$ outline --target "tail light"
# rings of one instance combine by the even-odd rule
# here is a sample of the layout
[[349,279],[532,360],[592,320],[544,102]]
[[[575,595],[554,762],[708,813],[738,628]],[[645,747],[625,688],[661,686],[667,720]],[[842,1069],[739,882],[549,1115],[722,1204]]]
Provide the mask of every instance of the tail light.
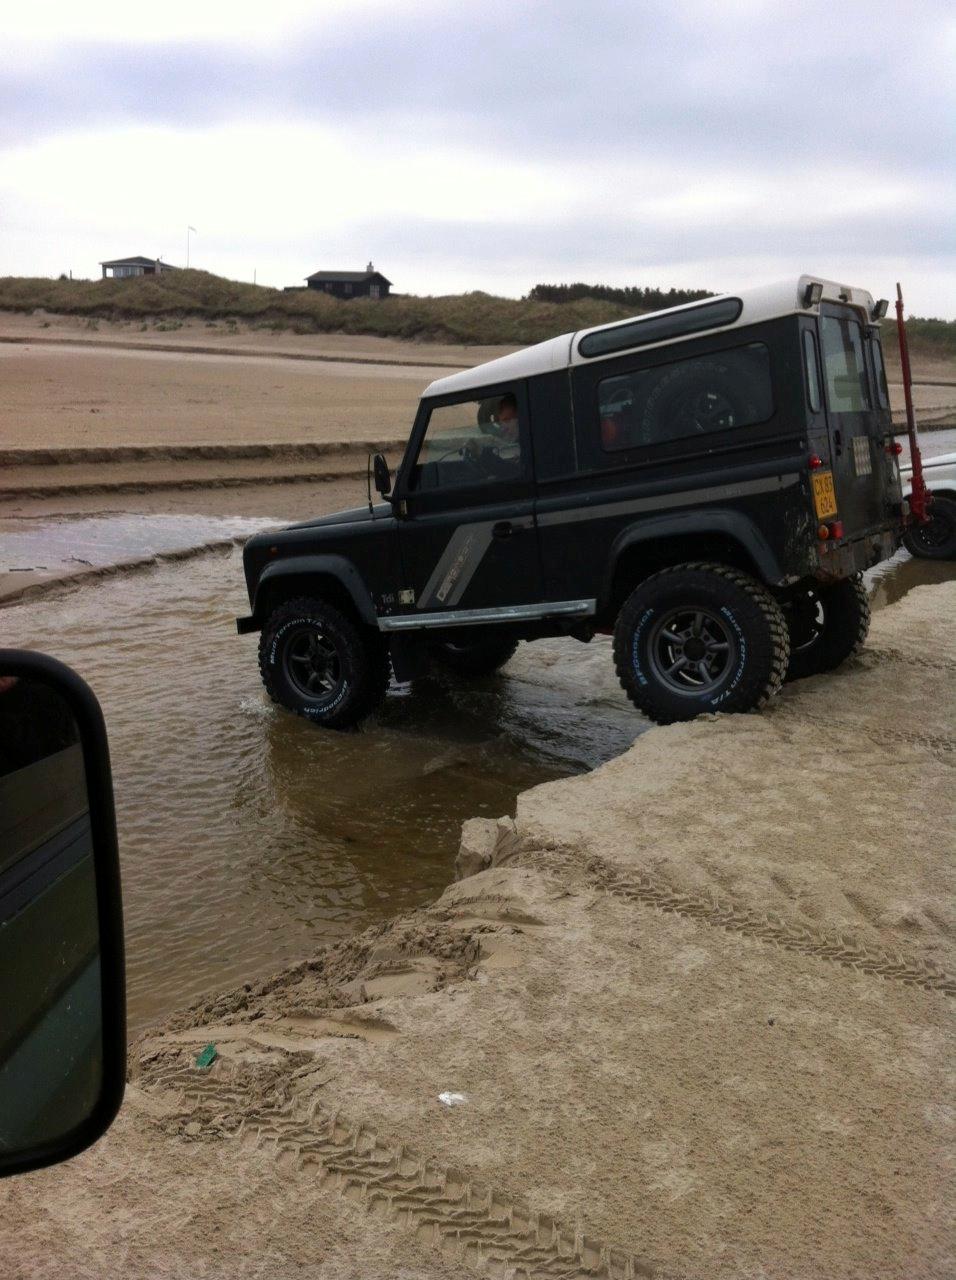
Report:
[[817,536],[820,541],[826,541],[830,536],[830,530],[827,524],[819,524],[817,532]]
[[842,520],[835,520],[828,522],[827,526],[830,538],[836,540],[841,540],[844,536],[844,528]]
[[808,459],[808,466],[810,470],[817,470],[823,466],[823,460],[816,454],[811,454]]
[[886,450],[888,454],[898,456],[903,453],[903,447],[901,443],[897,441],[895,441],[888,445]]

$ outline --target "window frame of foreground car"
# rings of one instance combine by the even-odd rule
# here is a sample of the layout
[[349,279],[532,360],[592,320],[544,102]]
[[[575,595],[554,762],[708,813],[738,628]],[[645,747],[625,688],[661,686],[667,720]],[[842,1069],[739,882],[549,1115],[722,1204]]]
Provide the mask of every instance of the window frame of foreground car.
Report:
[[102,711],[91,689],[76,672],[55,658],[30,650],[0,649],[0,673],[21,679],[44,682],[58,691],[73,714],[81,741],[89,807],[100,944],[99,954],[102,1012],[102,1076],[99,1097],[90,1114],[63,1135],[18,1152],[0,1152],[0,1178],[50,1166],[78,1155],[107,1131],[121,1107],[126,1079],[126,1022],[125,959],[120,872],[112,778],[107,732]]

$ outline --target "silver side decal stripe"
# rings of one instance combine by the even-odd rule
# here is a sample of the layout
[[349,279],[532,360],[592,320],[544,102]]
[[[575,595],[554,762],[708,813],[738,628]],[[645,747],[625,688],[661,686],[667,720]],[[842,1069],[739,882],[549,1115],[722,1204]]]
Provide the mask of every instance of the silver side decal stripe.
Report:
[[665,494],[643,498],[633,498],[592,506],[579,506],[566,510],[538,512],[537,522],[539,527],[544,527],[633,514],[646,511],[656,511],[767,492],[781,491],[800,481],[800,473],[788,473],[735,484],[714,486],[672,494]]
[[494,608],[451,610],[435,613],[422,613],[390,617],[384,616],[378,618],[379,629],[383,631],[399,631],[427,628],[514,622],[556,617],[592,617],[597,607],[596,599],[557,602],[547,602]]
[[[458,603],[469,585],[491,542],[496,521],[483,521],[459,525],[452,534],[417,602],[418,609],[441,606],[452,606]],[[511,526],[516,529],[534,528],[532,517],[510,519]]]

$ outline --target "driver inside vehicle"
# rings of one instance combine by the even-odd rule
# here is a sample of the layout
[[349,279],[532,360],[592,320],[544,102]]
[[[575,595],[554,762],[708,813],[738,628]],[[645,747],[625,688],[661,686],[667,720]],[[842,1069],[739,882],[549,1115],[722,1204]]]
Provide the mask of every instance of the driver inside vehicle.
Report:
[[500,398],[493,414],[492,421],[495,443],[487,444],[480,440],[470,440],[464,448],[465,455],[477,464],[488,476],[506,478],[516,476],[520,470],[519,416],[516,397],[508,392]]

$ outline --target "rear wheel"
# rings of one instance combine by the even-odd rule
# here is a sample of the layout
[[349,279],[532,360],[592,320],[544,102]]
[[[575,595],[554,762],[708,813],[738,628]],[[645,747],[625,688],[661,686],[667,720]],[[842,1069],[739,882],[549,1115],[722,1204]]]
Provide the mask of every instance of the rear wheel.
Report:
[[832,583],[806,583],[793,590],[784,602],[784,610],[790,635],[790,657],[785,680],[790,681],[833,670],[861,648],[867,636],[870,620],[870,606],[867,592],[860,575]]
[[260,635],[259,660],[263,682],[272,700],[320,725],[338,729],[350,727],[368,715],[383,699],[388,683],[389,669],[387,651],[380,637],[366,630],[328,602],[311,598],[299,598],[280,604],[269,617]]
[[737,569],[714,563],[691,563],[666,569],[645,580],[626,600],[618,616],[614,634],[615,667],[622,685],[632,702],[651,719],[663,724],[692,719],[700,714],[712,712],[746,712],[760,707],[781,687],[789,655],[787,627],[779,604],[759,582]]
[[916,524],[908,528],[903,536],[903,543],[913,556],[934,559],[956,559],[956,501],[948,497],[934,496],[928,512],[930,518],[927,524]]
[[508,637],[492,637],[469,642],[455,640],[436,644],[432,650],[432,657],[443,667],[461,676],[479,676],[493,673],[505,664],[514,654],[518,646],[518,641]]

